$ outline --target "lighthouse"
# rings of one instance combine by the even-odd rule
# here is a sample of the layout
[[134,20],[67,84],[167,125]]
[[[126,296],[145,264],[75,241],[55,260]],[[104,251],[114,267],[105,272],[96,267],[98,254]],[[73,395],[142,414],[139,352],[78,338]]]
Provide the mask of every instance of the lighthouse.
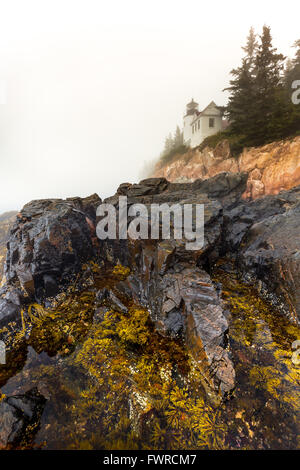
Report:
[[186,113],[183,119],[183,136],[184,144],[192,148],[199,146],[203,141],[206,138],[222,130],[224,126],[221,109],[212,101],[201,113],[198,108],[198,103],[192,99],[186,106]]
[[192,98],[190,102],[186,105],[186,114],[184,115],[183,122],[184,126],[183,127],[183,135],[184,143],[189,146],[191,145],[192,135],[192,128],[191,124],[197,116],[199,114],[198,107],[199,106],[197,102],[195,102],[193,98]]

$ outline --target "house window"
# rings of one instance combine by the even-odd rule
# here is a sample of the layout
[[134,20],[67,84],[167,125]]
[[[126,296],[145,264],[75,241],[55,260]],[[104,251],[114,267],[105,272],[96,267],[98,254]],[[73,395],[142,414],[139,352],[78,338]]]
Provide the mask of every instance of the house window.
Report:
[[209,118],[209,128],[213,128],[214,126],[214,120],[215,122],[214,118]]
[[198,131],[200,128],[200,119],[198,122]]

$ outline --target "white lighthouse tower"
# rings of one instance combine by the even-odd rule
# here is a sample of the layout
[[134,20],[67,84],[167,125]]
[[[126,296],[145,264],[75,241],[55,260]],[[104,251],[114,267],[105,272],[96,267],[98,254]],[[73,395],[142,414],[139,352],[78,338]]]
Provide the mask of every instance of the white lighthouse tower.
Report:
[[183,138],[184,142],[187,146],[191,146],[192,132],[192,128],[191,124],[197,116],[199,113],[198,108],[199,104],[195,102],[193,98],[192,99],[187,105],[186,108],[186,113],[183,119],[184,126],[183,127]]

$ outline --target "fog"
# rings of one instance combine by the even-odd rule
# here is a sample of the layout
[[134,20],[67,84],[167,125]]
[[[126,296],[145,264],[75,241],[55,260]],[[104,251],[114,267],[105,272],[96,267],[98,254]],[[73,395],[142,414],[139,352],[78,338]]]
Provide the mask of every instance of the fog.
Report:
[[264,23],[271,26],[274,44],[286,55],[292,55],[291,45],[300,36],[297,2],[287,1],[283,4],[269,1],[240,2],[236,1],[201,2],[192,0],[170,1],[120,0],[109,2],[83,0],[73,1],[10,0],[1,2],[0,32],[0,212],[19,208],[32,199],[54,197],[85,196],[95,192],[104,197],[113,194],[120,183],[138,181],[143,165],[159,155],[166,135],[181,123],[185,105],[193,97],[204,108],[212,99],[219,105],[226,104],[226,94],[221,90],[228,85],[230,70],[239,64],[242,53],[241,47],[252,24],[259,33]]

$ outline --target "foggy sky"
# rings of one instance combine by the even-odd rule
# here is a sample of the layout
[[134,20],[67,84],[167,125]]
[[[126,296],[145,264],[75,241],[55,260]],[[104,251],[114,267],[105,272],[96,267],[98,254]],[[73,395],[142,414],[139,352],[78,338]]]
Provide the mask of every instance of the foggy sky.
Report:
[[119,0],[115,1],[69,0],[0,0],[0,97],[5,94],[6,102],[0,105],[0,212],[19,208],[32,199],[54,197],[85,196],[96,192],[102,197],[111,196],[122,182],[137,182],[145,162],[157,157],[162,149],[165,137],[177,124],[181,125],[186,103],[193,97],[203,109],[212,99],[219,105],[226,104],[226,94],[221,90],[228,85],[230,70],[239,64],[242,53],[241,48],[252,24],[259,33],[264,23],[271,26],[274,45],[286,55],[292,55],[291,45],[299,36],[299,8],[296,1],[286,1],[282,4],[271,1],[239,1],[159,0]]

